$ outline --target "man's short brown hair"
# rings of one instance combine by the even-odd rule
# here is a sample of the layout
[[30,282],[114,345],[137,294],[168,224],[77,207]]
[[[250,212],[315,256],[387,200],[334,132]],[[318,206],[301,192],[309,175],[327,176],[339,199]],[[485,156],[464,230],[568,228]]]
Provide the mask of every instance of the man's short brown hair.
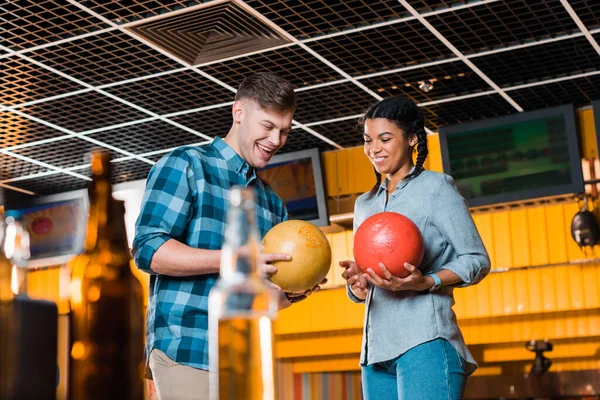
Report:
[[294,112],[296,108],[296,96],[293,85],[287,80],[271,72],[257,72],[245,78],[238,88],[235,98],[236,101],[246,98],[251,99],[256,101],[262,109],[273,110],[277,112],[285,112],[289,111]]

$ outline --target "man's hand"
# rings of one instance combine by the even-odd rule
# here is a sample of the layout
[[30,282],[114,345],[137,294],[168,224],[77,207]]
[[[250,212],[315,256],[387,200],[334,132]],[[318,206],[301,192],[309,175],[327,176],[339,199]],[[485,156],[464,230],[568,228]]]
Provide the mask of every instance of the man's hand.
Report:
[[291,260],[291,256],[288,254],[275,253],[269,254],[260,254],[260,261],[258,269],[259,275],[266,279],[268,285],[272,288],[281,292],[281,288],[277,285],[270,281],[270,278],[277,273],[277,268],[271,262],[278,261],[287,261]]
[[305,299],[313,293],[318,293],[321,289],[321,285],[323,285],[327,283],[327,279],[325,277],[320,283],[311,289],[308,290],[302,293],[287,293],[285,294],[288,301],[293,304],[294,303],[301,301]]

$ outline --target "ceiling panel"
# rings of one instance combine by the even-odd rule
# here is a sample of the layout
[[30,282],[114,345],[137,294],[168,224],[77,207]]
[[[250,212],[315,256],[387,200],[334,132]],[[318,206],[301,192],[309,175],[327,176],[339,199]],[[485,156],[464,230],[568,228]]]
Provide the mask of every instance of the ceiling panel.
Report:
[[409,14],[406,10],[398,1],[367,0],[363,1],[357,0],[335,0],[326,2],[319,0],[296,1],[278,0],[248,0],[246,3],[293,36],[299,39],[304,39],[375,23],[398,18]]
[[408,0],[408,3],[420,13],[425,13],[438,10],[447,8],[458,5],[467,3],[467,1],[447,0]]
[[232,111],[231,106],[226,106],[188,114],[170,118],[174,121],[180,123],[185,126],[200,132],[209,136],[213,136],[225,137],[229,131],[233,122]]
[[93,129],[117,124],[140,119],[148,117],[148,115],[131,107],[96,92],[90,92],[30,106],[23,107],[21,111],[67,129],[77,132],[87,131]]
[[123,23],[130,22],[158,15],[203,3],[205,1],[181,0],[122,0],[118,1],[94,0],[85,0],[84,4],[95,12],[112,21],[118,23]]
[[11,178],[44,172],[48,170],[47,169],[36,164],[31,163],[5,154],[0,152],[0,166],[3,166],[0,169],[0,181],[6,180]]
[[106,91],[156,113],[164,114],[192,109],[210,105],[233,101],[234,93],[205,78],[195,71],[187,70],[171,74],[108,88]]
[[[487,83],[462,61],[446,64],[436,65],[425,68],[414,69],[393,74],[388,74],[368,79],[359,80],[369,88],[384,97],[391,96],[407,96],[417,103],[421,103],[490,90],[493,89]],[[421,82],[428,82],[433,87],[428,93],[419,88]]]
[[235,59],[202,67],[203,71],[231,86],[237,88],[245,77],[259,70],[273,72],[292,82],[297,88],[335,80],[343,78],[340,74],[307,51],[297,46],[293,46]]
[[558,77],[597,70],[600,66],[600,56],[584,36],[573,39],[545,44],[476,58],[470,60],[497,84],[501,86],[511,86],[528,82],[540,81]]
[[600,2],[593,0],[569,0],[569,3],[582,21],[588,29],[596,29],[600,28]]
[[424,108],[424,113],[426,121],[426,125],[431,129],[436,131],[439,126],[451,125],[470,122],[515,113],[515,109],[503,98],[497,94],[487,95],[461,100],[431,105]]
[[102,142],[107,143],[134,154],[140,154],[150,152],[206,141],[207,140],[194,134],[181,129],[164,121],[158,120],[102,132],[88,135],[91,138]]
[[438,31],[463,53],[468,54],[485,50],[547,38],[578,31],[577,26],[559,0],[511,0],[510,2],[499,1],[429,17],[427,19]]
[[0,102],[3,104],[14,105],[54,96],[65,93],[76,91],[85,87],[68,79],[47,70],[16,56],[0,61],[2,67],[0,70]]
[[407,66],[445,58],[453,57],[453,53],[424,26],[413,21],[401,23],[358,32],[342,36],[338,36],[309,43],[308,46],[348,73],[355,76]]
[[32,58],[71,76],[90,84],[99,85],[111,83],[177,68],[182,65],[122,32],[113,31],[38,50],[29,54]]
[[377,100],[375,98],[351,82],[346,82],[340,84],[318,88],[313,90],[298,93],[297,109],[295,115],[295,119],[302,123],[307,123],[336,118],[361,113],[372,103]]
[[63,140],[15,150],[13,152],[30,158],[63,168],[73,167],[86,164],[90,162],[89,157],[90,151],[98,146],[87,141],[77,138],[69,138]]
[[507,94],[521,105],[527,110],[539,109],[549,107],[565,104],[573,104],[576,106],[590,105],[593,100],[600,100],[600,74],[592,76],[552,83],[545,85],[532,87],[509,91]]
[[2,126],[2,134],[0,134],[0,148],[5,148],[39,141],[58,137],[66,135],[64,133],[53,129],[11,112],[0,112],[0,126]]
[[358,118],[354,118],[346,120],[324,124],[320,124],[309,127],[331,140],[342,146],[346,147],[363,146],[362,130],[358,127]]
[[107,27],[102,21],[64,0],[11,0],[0,5],[0,16],[3,44],[13,50],[19,50],[41,45],[65,38],[83,34]]

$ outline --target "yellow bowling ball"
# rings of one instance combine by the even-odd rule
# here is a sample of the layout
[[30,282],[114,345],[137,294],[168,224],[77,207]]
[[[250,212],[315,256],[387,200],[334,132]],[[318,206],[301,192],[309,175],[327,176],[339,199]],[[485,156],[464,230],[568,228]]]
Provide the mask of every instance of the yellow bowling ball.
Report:
[[288,220],[277,225],[267,232],[262,242],[264,254],[275,253],[291,254],[292,259],[288,261],[277,261],[272,263],[279,271],[271,277],[271,281],[281,287],[283,291],[291,293],[301,293],[319,284],[326,276],[330,268],[332,255],[330,245],[326,237],[321,230],[311,223],[299,220]]

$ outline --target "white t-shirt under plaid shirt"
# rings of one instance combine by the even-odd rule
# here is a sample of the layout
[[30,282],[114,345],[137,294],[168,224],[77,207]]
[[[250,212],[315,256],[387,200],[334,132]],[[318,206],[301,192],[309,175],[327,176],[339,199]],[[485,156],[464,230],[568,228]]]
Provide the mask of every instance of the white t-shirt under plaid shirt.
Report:
[[146,357],[153,348],[160,349],[176,362],[193,367],[208,370],[208,295],[219,274],[210,274],[186,277],[175,277],[157,274],[150,269],[152,257],[161,245],[171,238],[195,248],[218,250],[222,248],[229,190],[232,186],[237,185],[254,187],[256,191],[257,221],[260,233],[264,236],[269,229],[287,218],[287,212],[280,198],[257,176],[255,171],[223,140],[215,138],[211,144],[198,147],[182,147],[161,158],[149,173],[140,214],[136,223],[136,233],[133,245],[134,260],[138,268],[151,274],[147,316]]

